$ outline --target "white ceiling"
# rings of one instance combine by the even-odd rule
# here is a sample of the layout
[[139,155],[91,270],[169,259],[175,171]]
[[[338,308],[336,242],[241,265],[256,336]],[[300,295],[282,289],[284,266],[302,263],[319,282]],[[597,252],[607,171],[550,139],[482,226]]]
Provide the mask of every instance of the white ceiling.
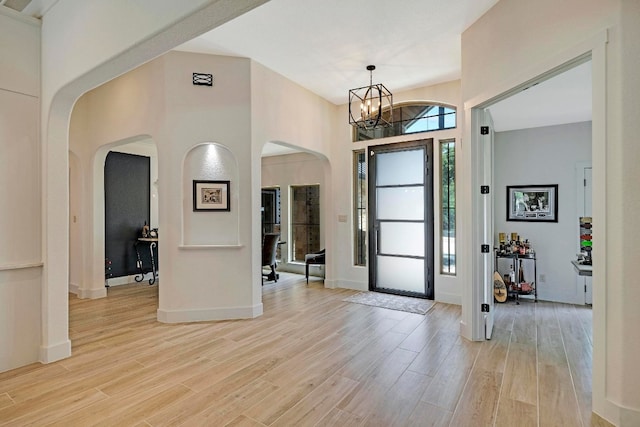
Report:
[[496,132],[580,122],[592,120],[592,88],[591,61],[588,61],[550,79],[535,85],[489,107]]
[[[459,79],[461,74],[461,33],[499,0],[405,0],[396,3],[380,0],[271,0],[265,4],[177,48],[185,51],[248,57],[273,70],[337,105],[346,103],[349,89],[368,84],[367,64],[377,65],[373,77],[374,83],[382,83],[393,92]],[[585,64],[490,107],[497,131],[527,128],[591,120],[591,85],[590,66]],[[267,146],[264,154],[277,155],[279,148]]]
[[[337,105],[346,103],[349,89],[368,84],[369,76],[366,66],[375,63],[374,83],[383,83],[393,92],[459,79],[461,74],[461,33],[494,5],[499,0],[405,0],[393,3],[385,0],[271,0],[261,6],[177,48],[186,51],[248,57],[273,70]],[[501,131],[591,120],[591,68],[589,62],[519,93],[490,107],[496,131]],[[41,17],[60,0],[0,0],[0,6],[37,18]],[[293,149],[269,145],[264,149],[267,155],[285,154]]]
[[366,65],[374,64],[377,68],[373,75],[374,83],[383,83],[393,92],[459,79],[461,74],[461,33],[499,0],[404,0],[400,2],[380,0],[272,0],[176,49],[186,51],[248,57],[275,71],[337,105],[346,103],[349,89],[364,86],[370,82]]
[[58,0],[0,0],[0,5],[1,7],[10,9],[32,17],[40,19]]

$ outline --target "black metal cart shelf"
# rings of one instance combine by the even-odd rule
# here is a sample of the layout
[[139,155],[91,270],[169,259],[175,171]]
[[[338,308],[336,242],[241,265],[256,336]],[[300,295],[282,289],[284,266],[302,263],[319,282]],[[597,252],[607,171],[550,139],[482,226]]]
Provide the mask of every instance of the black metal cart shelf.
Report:
[[530,285],[532,288],[530,292],[519,290],[511,286],[507,286],[508,297],[513,297],[518,305],[519,301],[521,295],[533,295],[534,299],[534,303],[538,301],[537,294],[537,261],[535,253],[524,254],[516,253],[501,253],[496,250],[495,253],[495,270],[499,272],[498,265],[498,259],[508,259],[512,260],[513,271],[517,272],[519,260],[527,260],[533,262],[534,272],[534,278]]

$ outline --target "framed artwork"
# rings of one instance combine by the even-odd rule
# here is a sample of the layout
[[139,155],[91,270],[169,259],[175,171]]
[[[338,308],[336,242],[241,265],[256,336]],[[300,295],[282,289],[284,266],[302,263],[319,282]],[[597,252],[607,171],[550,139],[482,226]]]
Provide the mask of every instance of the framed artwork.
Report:
[[216,181],[194,180],[193,183],[193,211],[230,211],[230,181]]
[[558,184],[553,185],[537,185],[507,186],[506,221],[553,222],[558,222]]

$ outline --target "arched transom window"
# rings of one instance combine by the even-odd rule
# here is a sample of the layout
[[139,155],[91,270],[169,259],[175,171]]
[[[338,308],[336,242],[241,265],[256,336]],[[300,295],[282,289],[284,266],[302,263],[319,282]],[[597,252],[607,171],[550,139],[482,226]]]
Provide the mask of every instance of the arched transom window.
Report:
[[[456,107],[447,105],[423,102],[424,103],[409,103],[393,106],[393,125],[369,130],[357,127],[354,127],[354,142],[422,132],[456,128]],[[388,110],[382,115],[388,120],[389,112]]]

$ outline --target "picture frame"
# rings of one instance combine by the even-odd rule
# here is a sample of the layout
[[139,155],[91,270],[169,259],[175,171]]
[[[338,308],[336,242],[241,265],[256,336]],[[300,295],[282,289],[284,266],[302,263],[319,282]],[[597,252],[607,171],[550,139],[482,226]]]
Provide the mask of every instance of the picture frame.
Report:
[[193,180],[193,212],[204,211],[230,212],[230,181],[208,180]]
[[545,222],[558,222],[558,184],[552,184],[548,185],[528,185],[506,186],[506,221],[512,221]]

